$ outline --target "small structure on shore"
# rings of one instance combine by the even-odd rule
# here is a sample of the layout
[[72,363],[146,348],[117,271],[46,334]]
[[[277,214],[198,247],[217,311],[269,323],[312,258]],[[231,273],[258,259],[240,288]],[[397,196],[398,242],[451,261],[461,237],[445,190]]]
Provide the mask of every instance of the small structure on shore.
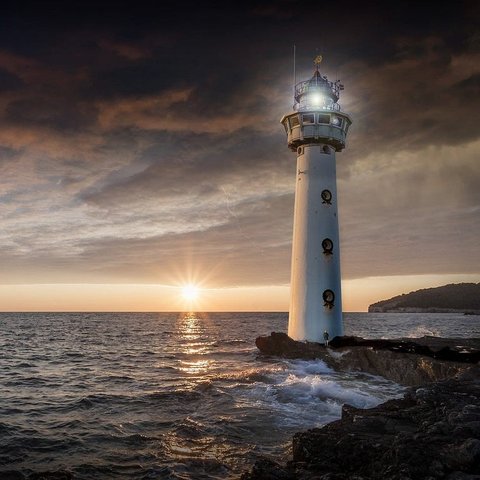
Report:
[[350,117],[340,109],[338,102],[340,93],[343,87],[338,80],[331,82],[318,69],[323,57],[319,56],[315,59],[315,68],[313,77],[294,86],[294,99],[293,112],[283,117],[281,121],[286,131],[288,147],[297,154],[297,164],[291,275],[291,290],[288,335],[295,340],[322,341],[325,330],[332,339],[343,334],[340,264],[340,246],[339,242],[335,153],[345,147],[347,131],[351,123]]

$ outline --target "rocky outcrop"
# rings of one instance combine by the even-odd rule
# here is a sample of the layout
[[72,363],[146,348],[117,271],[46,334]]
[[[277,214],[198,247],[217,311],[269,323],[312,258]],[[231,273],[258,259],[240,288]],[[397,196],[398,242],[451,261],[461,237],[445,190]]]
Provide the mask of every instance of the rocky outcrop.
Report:
[[311,359],[322,358],[325,354],[325,349],[323,344],[312,342],[299,342],[292,339],[285,333],[272,332],[269,336],[258,336],[255,342],[257,347],[261,353],[267,355],[293,359]]
[[480,315],[480,310],[476,309],[472,309],[462,308],[458,309],[448,308],[426,307],[427,308],[415,307],[386,307],[370,305],[368,308],[368,313],[451,313],[455,314],[476,315]]
[[423,289],[400,295],[391,298],[387,300],[383,300],[370,305],[368,311],[375,313],[420,312],[425,313],[459,313],[468,312],[472,314],[480,314],[480,283],[463,283],[459,284],[451,284],[439,287]]
[[295,434],[293,441],[293,459],[284,466],[268,460],[259,460],[249,473],[243,475],[241,480],[322,480],[373,479],[411,480],[422,479],[467,480],[480,479],[480,370],[478,366],[472,366],[458,378],[430,384],[420,388],[411,388],[403,399],[392,400],[372,409],[358,409],[347,405],[343,406],[342,419],[322,427]]
[[382,376],[397,383],[407,386],[416,386],[452,377],[468,369],[470,365],[466,363],[454,362],[439,360],[431,357],[408,353],[400,354],[387,350],[378,350],[371,348],[358,347],[347,349],[343,348],[336,352],[332,352],[326,362],[333,368],[345,371],[360,371]]
[[270,336],[258,337],[255,344],[263,354],[293,359],[304,359],[308,360],[318,358],[337,370],[361,371],[381,376],[409,387],[452,377],[468,369],[470,365],[480,361],[480,339],[444,339],[433,337],[425,337],[418,339],[385,340],[381,339],[365,339],[357,337],[337,337],[332,340],[328,348],[319,343],[294,341],[284,333],[277,333],[273,332]]

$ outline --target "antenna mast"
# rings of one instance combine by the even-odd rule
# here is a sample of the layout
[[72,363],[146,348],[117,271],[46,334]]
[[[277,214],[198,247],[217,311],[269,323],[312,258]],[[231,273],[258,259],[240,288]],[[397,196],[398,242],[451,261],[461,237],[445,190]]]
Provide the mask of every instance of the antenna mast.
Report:
[[294,43],[293,48],[293,94],[295,98],[295,94],[296,76],[296,46]]

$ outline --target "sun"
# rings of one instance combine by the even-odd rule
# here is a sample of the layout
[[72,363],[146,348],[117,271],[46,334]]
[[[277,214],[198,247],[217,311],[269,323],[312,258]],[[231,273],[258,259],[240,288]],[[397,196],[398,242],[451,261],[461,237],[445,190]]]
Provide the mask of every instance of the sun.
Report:
[[196,285],[189,284],[182,287],[182,292],[181,292],[183,299],[184,299],[188,301],[194,301],[198,299],[199,295],[199,289]]

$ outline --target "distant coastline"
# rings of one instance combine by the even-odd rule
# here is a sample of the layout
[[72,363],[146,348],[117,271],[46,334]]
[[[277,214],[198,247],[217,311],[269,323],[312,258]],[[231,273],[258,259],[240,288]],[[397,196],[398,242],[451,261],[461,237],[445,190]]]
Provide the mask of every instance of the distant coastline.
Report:
[[423,289],[400,295],[371,304],[367,311],[371,313],[463,313],[467,315],[480,315],[480,283],[461,283],[459,284],[449,284],[444,286],[433,288]]

